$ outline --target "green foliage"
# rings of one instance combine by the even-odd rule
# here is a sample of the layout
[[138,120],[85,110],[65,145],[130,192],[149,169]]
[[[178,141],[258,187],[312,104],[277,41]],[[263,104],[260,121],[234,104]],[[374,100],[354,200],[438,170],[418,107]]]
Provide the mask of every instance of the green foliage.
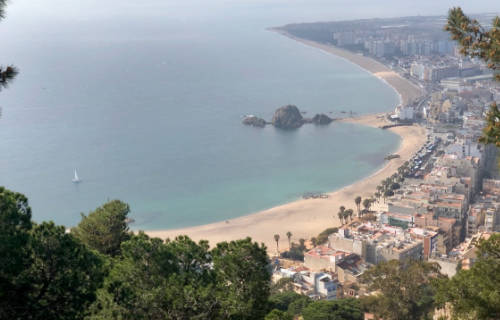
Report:
[[337,214],[339,219],[342,225],[343,223],[344,225],[345,210],[347,209],[343,206],[340,206],[339,211]]
[[[0,90],[4,87],[6,87],[10,81],[14,79],[18,72],[17,68],[13,66],[9,66],[5,67],[0,66]],[[5,12],[6,0],[0,0],[0,20],[4,18],[5,16]]]
[[266,315],[264,319],[267,320],[293,320],[293,316],[285,312],[275,309],[270,312],[270,313]]
[[279,234],[275,234],[274,237],[274,239],[276,243],[276,247],[278,254],[279,252],[279,244],[280,236]]
[[324,244],[328,241],[328,237],[332,234],[338,232],[338,228],[336,227],[332,228],[328,228],[321,232],[317,237],[317,241],[318,245]]
[[108,255],[115,256],[119,255],[121,243],[129,239],[130,237],[128,226],[126,220],[130,210],[129,205],[118,200],[113,200],[96,209],[87,216],[82,214],[82,219],[78,226],[72,229],[71,233],[85,244],[103,254]]
[[[495,71],[495,80],[500,81],[500,51],[500,17],[493,18],[492,27],[488,30],[482,27],[477,20],[471,19],[465,15],[461,8],[457,7],[449,10],[448,21],[445,30],[451,33],[452,39],[459,43],[461,53],[467,56],[478,57],[488,64],[488,67]],[[493,103],[487,115],[486,121],[486,125],[483,131],[483,134],[479,141],[486,144],[490,143],[500,147],[500,112],[495,102]]]
[[313,247],[316,247],[318,245],[317,240],[317,238],[316,237],[312,237],[310,240]]
[[452,279],[443,279],[436,281],[435,285],[437,289],[436,299],[442,305],[450,302],[455,316],[466,319],[500,319],[500,234],[494,234],[486,241],[482,240],[478,246],[477,261],[469,270],[461,270]]
[[435,264],[415,261],[406,263],[394,260],[379,264],[365,272],[362,277],[362,281],[368,285],[370,290],[381,292],[370,304],[364,303],[364,307],[372,308],[369,311],[386,320],[404,320],[421,319],[426,317],[434,310],[434,304],[432,287],[430,282],[433,277],[439,276],[439,266]]
[[308,297],[302,295],[301,297],[296,299],[288,305],[288,313],[295,316],[302,314],[303,310],[313,301]]
[[93,307],[93,319],[106,319],[106,316],[112,314],[114,318],[129,319],[207,319],[214,318],[220,308],[216,300],[214,283],[215,273],[210,266],[211,259],[206,242],[195,243],[187,237],[179,237],[171,242],[165,242],[156,238],[152,239],[141,233],[122,244],[122,258],[115,262],[109,276],[106,280],[104,289],[100,292],[98,301]]
[[358,217],[361,213],[360,207],[362,200],[361,196],[357,196],[354,201],[355,202],[358,213]]
[[28,290],[30,284],[25,281],[24,274],[26,267],[30,265],[32,261],[31,255],[28,249],[28,244],[30,237],[29,233],[32,227],[31,218],[31,210],[28,205],[28,201],[24,195],[10,191],[0,186],[0,319],[8,319],[7,315],[13,315],[17,307],[22,307],[24,303],[23,297],[18,294],[19,291]]
[[28,204],[28,200],[24,195],[10,191],[0,186],[0,280],[0,301],[6,297],[2,294],[7,294],[8,290],[3,286],[10,282],[11,278],[16,275],[23,266],[29,262],[27,253],[23,249],[26,245],[29,239],[29,232],[32,228],[31,219],[31,209]]
[[290,259],[299,261],[303,261],[304,259],[304,253],[306,249],[305,244],[305,240],[300,238],[299,243],[300,244],[293,243],[291,244],[291,248],[289,251],[281,253],[281,257],[286,259]]
[[89,305],[94,301],[97,288],[101,285],[105,272],[105,262],[103,258],[86,247],[65,231],[64,227],[56,226],[52,223],[44,223],[33,227],[31,220],[31,210],[28,204],[28,200],[23,195],[0,188],[0,247],[1,251],[0,260],[0,319],[83,319]]
[[329,301],[322,300],[310,303],[303,311],[302,314],[304,320],[362,320],[364,316],[358,300],[349,298],[350,299],[344,299]]
[[285,292],[274,294],[269,298],[270,307],[274,309],[279,311],[286,312],[293,316],[300,315],[305,307],[309,305],[312,301],[309,297],[302,295],[296,293],[292,291],[287,291],[289,292]]
[[216,273],[216,284],[218,293],[218,297],[221,302],[222,318],[241,319],[260,319],[264,317],[267,312],[267,305],[270,289],[270,282],[271,276],[268,266],[269,263],[265,246],[252,243],[250,237],[242,240],[218,243],[212,252],[213,260],[213,266]]
[[4,67],[0,66],[0,90],[2,87],[6,88],[10,81],[11,81],[15,78],[18,73],[18,69],[16,67],[12,66],[8,66]]
[[[448,22],[444,29],[452,34],[452,39],[459,43],[461,53],[468,56],[478,57],[487,63],[489,68],[497,71],[500,67],[500,17],[493,18],[492,27],[488,30],[484,29],[477,20],[471,19],[464,14],[461,8],[457,7],[449,10]],[[496,79],[500,82],[500,74],[496,73]]]
[[291,240],[292,234],[289,230],[286,234],[289,244],[289,250],[291,247]]
[[372,312],[372,310],[376,310],[378,307],[378,305],[380,297],[379,297],[375,295],[369,295],[365,296],[361,296],[359,299],[360,304],[361,308],[364,312]]
[[385,198],[389,197],[394,196],[394,192],[391,190],[386,190],[383,195],[384,195]]
[[369,211],[370,208],[372,204],[372,200],[367,198],[363,200],[362,204],[365,210],[368,211]]
[[99,291],[98,300],[91,308],[92,316],[88,319],[263,319],[268,310],[270,275],[267,269],[269,264],[265,247],[252,242],[249,238],[237,241],[219,243],[212,251],[206,241],[195,242],[185,236],[178,237],[173,241],[163,241],[141,233],[122,243],[121,257],[115,259],[114,263],[103,289]]
[[500,147],[500,111],[496,103],[493,103],[490,107],[490,109],[486,116],[486,125],[483,130],[483,134],[479,140],[481,143],[488,144],[495,144],[496,147]]
[[289,305],[295,301],[303,298],[304,296],[292,291],[284,291],[286,292],[282,292],[274,294],[270,296],[269,301],[271,308],[276,309],[283,311],[288,311]]
[[280,279],[275,283],[271,285],[270,292],[274,295],[282,292],[286,292],[293,291],[294,289],[294,284],[293,286],[294,280],[291,278],[285,277]]
[[29,292],[26,297],[24,315],[20,318],[41,319],[82,319],[91,303],[96,299],[96,291],[101,285],[105,274],[104,259],[96,253],[91,251],[72,236],[66,233],[64,226],[56,226],[51,222],[36,226],[31,233],[30,250],[32,257],[32,263],[24,276],[30,285]]

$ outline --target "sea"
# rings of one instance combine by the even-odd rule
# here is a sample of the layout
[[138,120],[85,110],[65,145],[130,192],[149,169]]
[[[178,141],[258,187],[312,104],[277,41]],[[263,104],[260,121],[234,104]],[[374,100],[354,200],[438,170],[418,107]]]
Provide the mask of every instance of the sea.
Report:
[[[390,132],[358,125],[335,122],[328,126],[306,125],[296,131],[282,131],[269,126],[264,129],[242,126],[242,116],[252,114],[270,120],[277,107],[295,103],[308,117],[321,112],[337,118],[347,111],[363,114],[390,111],[398,104],[398,96],[393,89],[369,73],[344,60],[271,32],[266,28],[293,22],[341,19],[396,15],[398,10],[412,10],[399,3],[384,12],[370,1],[362,0],[364,11],[354,10],[352,1],[213,0],[110,0],[106,1],[17,0],[9,2],[6,19],[0,23],[0,64],[15,64],[21,71],[14,82],[0,91],[0,185],[27,195],[37,222],[51,220],[68,227],[76,225],[84,215],[111,199],[120,199],[130,204],[133,229],[167,229],[191,226],[231,219],[299,199],[304,192],[327,192],[346,186],[373,173],[384,165],[384,156],[398,149],[400,138]],[[71,183],[75,168],[83,182]]]

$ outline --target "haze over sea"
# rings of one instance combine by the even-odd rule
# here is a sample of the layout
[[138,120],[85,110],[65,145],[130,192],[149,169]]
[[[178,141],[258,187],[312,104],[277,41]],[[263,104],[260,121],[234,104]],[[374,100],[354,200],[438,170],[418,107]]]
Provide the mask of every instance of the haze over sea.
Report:
[[[241,125],[242,114],[254,114],[270,120],[276,107],[294,103],[308,115],[349,110],[362,114],[391,110],[399,102],[396,93],[384,83],[352,64],[268,31],[267,27],[294,22],[392,16],[435,13],[438,8],[445,14],[451,3],[419,2],[417,12],[411,2],[389,1],[271,1],[112,0],[108,1],[16,0],[9,5],[6,20],[0,24],[0,62],[15,64],[22,71],[12,86],[0,93],[0,184],[28,195],[36,221],[53,220],[58,224],[75,225],[80,219],[80,212],[86,213],[110,199],[119,198],[131,204],[134,228],[151,229],[183,227],[224,220],[261,210],[299,198],[303,192],[334,190],[369,175],[382,166],[384,156],[397,148],[400,139],[394,134],[371,128],[339,123],[324,127],[307,126],[295,131],[282,131],[269,127],[262,130]],[[70,183],[76,167],[83,182],[77,185]]]

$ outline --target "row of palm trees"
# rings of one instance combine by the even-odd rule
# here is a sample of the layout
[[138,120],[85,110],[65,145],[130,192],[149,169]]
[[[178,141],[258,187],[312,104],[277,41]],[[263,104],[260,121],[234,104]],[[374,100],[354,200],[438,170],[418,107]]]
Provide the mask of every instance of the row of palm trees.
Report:
[[403,165],[398,168],[398,172],[387,178],[382,181],[381,184],[376,187],[377,192],[374,194],[378,202],[382,196],[385,204],[386,199],[394,195],[394,190],[400,189],[400,185],[404,180],[404,176],[409,173],[409,164],[407,160]]
[[[358,213],[358,217],[362,217],[367,212],[369,212],[372,205],[375,201],[379,202],[381,197],[383,198],[385,203],[386,198],[395,195],[393,190],[400,189],[400,183],[404,182],[404,177],[409,171],[409,163],[407,160],[403,165],[398,168],[398,172],[389,177],[381,182],[381,184],[376,187],[377,191],[374,194],[374,198],[368,198],[362,199],[362,196],[357,196],[354,200]],[[337,216],[342,224],[347,224],[348,221],[352,223],[354,211],[353,209],[348,209],[344,206],[340,206]],[[280,235],[275,233],[274,238],[276,243],[278,256],[279,254],[279,245]],[[289,230],[286,234],[288,240],[290,250],[291,248],[291,240],[292,234]],[[361,210],[361,205],[363,206],[364,210]],[[312,245],[315,246],[314,240]]]
[[[369,212],[372,205],[375,201],[379,202],[382,197],[385,204],[386,198],[394,196],[394,190],[400,189],[400,185],[404,180],[404,176],[410,172],[410,164],[407,160],[403,165],[398,168],[397,173],[395,173],[391,176],[383,180],[380,185],[376,187],[377,191],[374,193],[374,197],[362,199],[362,196],[357,196],[354,200],[358,213],[358,217],[362,218],[365,213]],[[354,213],[353,209],[348,209],[344,206],[340,206],[337,216],[342,224],[347,224],[348,222],[352,222]],[[287,234],[289,244],[289,248],[291,248],[291,238],[292,234],[289,230]],[[277,233],[274,237],[277,244],[277,250],[278,250],[280,236]],[[316,238],[310,240],[312,240],[313,247],[315,243]],[[360,210],[362,205],[365,210]]]
[[[354,200],[357,209],[358,215],[360,218],[367,212],[369,212],[372,205],[375,201],[376,200],[372,198],[368,198],[362,199],[362,197],[361,196],[357,196]],[[342,224],[347,224],[348,222],[352,222],[353,218],[352,217],[354,212],[353,209],[346,209],[345,206],[341,206],[338,211],[337,216]],[[362,211],[361,209],[361,205],[362,205],[364,209]]]
[[347,219],[348,217],[351,222],[352,220],[352,216],[354,212],[352,209],[347,209],[343,206],[340,206],[339,211],[337,214],[337,215],[339,219],[342,224],[347,223]]
[[[279,256],[279,244],[280,236],[279,234],[275,234],[274,237],[274,239],[276,243],[277,247],[277,252]],[[293,234],[289,231],[286,233],[287,239],[288,237],[289,249],[291,249],[291,239]]]

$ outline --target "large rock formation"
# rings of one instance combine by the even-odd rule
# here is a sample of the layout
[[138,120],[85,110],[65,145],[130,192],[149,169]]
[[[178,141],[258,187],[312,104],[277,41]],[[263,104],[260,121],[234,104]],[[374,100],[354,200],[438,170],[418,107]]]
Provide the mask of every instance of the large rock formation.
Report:
[[292,105],[286,105],[277,109],[272,119],[272,123],[275,127],[283,129],[293,129],[301,127],[304,123],[304,120],[299,110],[296,106]]
[[333,120],[333,119],[324,114],[316,114],[311,120],[311,122],[317,125],[326,125],[330,124]]
[[247,116],[246,115],[242,122],[243,124],[256,127],[261,127],[259,128],[265,127],[265,126],[267,123],[264,119],[251,115]]

